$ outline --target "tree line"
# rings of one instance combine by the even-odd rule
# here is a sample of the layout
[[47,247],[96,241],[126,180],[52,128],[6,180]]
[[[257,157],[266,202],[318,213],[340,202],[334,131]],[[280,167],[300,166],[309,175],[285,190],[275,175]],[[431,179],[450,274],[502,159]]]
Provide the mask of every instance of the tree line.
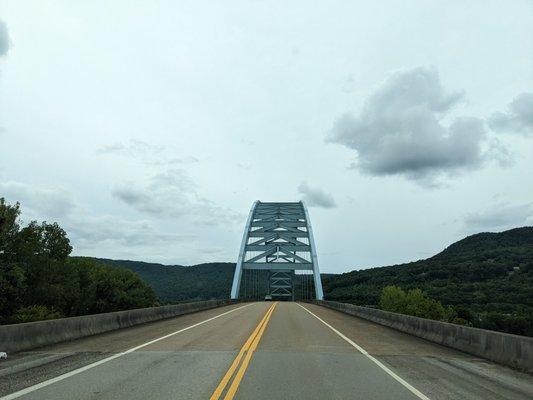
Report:
[[[385,288],[392,285],[406,293],[406,298],[413,299],[421,294],[441,304],[448,311],[445,317],[428,315],[424,317],[464,324],[476,327],[521,335],[533,336],[533,227],[522,227],[499,233],[482,233],[473,235],[455,243],[442,252],[428,259],[398,265],[360,270],[323,278],[324,291],[327,299],[361,305],[381,306]],[[405,304],[401,294],[396,294],[399,304]],[[386,289],[385,294],[390,295],[395,289]],[[409,296],[410,291],[418,289],[420,293],[414,293]],[[397,312],[411,313],[405,310]]]
[[127,269],[109,266],[88,258],[70,257],[72,247],[65,231],[56,223],[50,223],[33,221],[21,227],[19,203],[9,205],[4,198],[0,198],[0,323],[5,324],[75,316],[153,306],[157,303],[154,291],[135,273]]

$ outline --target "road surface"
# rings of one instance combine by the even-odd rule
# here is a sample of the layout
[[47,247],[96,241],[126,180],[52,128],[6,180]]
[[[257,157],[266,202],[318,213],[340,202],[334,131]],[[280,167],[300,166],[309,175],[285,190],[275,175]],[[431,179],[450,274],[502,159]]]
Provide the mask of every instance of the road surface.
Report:
[[259,302],[236,304],[85,338],[15,355],[0,363],[0,395],[2,399],[150,399],[270,399],[433,399],[533,399],[533,377],[426,341],[373,323],[312,304]]

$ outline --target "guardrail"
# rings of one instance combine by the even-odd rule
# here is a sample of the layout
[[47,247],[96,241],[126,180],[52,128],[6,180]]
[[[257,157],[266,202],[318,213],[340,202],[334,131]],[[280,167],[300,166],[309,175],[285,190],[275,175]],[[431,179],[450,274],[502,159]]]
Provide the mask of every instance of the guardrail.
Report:
[[533,338],[481,329],[421,318],[350,304],[330,301],[314,301],[314,303],[348,314],[363,318],[424,339],[502,364],[530,372],[533,372]]
[[10,353],[25,350],[97,334],[118,329],[125,328],[144,323],[164,319],[227,305],[237,302],[234,300],[212,300],[208,301],[195,302],[114,312],[34,322],[0,326],[0,350]]

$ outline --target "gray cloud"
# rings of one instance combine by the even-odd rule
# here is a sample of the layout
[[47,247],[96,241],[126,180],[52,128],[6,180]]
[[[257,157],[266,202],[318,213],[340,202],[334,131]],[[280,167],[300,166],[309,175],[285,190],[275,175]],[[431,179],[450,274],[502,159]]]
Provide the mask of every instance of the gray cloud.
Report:
[[125,259],[141,259],[164,262],[174,262],[187,259],[191,246],[197,246],[198,236],[189,233],[187,227],[182,227],[177,235],[175,229],[167,229],[151,221],[140,219],[130,220],[117,215],[101,214],[97,215],[79,207],[73,214],[60,221],[61,226],[66,230],[74,248],[73,253],[79,255]]
[[8,53],[10,46],[10,39],[7,27],[5,23],[1,19],[0,22],[0,57],[4,56]]
[[[168,210],[162,202],[152,197],[145,191],[125,185],[113,190],[112,195],[123,202],[140,212],[160,216],[164,216],[169,214],[172,210]],[[171,214],[175,215],[174,212]]]
[[525,135],[533,135],[533,93],[521,93],[513,99],[511,103],[508,106],[508,112],[499,112],[493,113],[489,119],[489,125],[493,130],[501,132],[517,133]]
[[36,218],[56,218],[68,215],[74,209],[75,204],[71,195],[68,191],[62,188],[49,186],[37,185],[31,185],[23,183],[10,181],[12,182],[0,183],[0,196],[4,196],[11,202],[20,202],[24,208],[28,208],[28,214]]
[[298,191],[302,196],[302,198],[308,206],[312,207],[333,208],[337,206],[332,196],[321,189],[317,188],[311,188],[306,182],[302,182],[298,187]]
[[194,184],[182,170],[169,170],[153,175],[149,180],[148,186],[143,187],[138,187],[132,184],[121,185],[112,191],[112,195],[123,202],[132,207],[139,212],[159,217],[168,217],[166,216],[178,217],[185,214],[191,203],[190,197],[195,194],[194,189]]
[[163,172],[155,174],[150,178],[146,184],[141,186],[130,183],[119,186],[112,191],[113,196],[141,213],[158,218],[189,218],[203,225],[215,225],[227,222],[233,223],[242,219],[241,215],[231,210],[219,206],[215,203],[199,195],[197,191],[197,186],[182,169],[170,169]]
[[488,141],[485,155],[486,159],[490,159],[494,160],[502,167],[512,167],[515,163],[515,157],[514,153],[497,138],[493,137]]
[[357,151],[358,160],[354,166],[371,175],[385,175],[402,174],[411,179],[427,180],[439,173],[449,173],[479,167],[485,159],[482,148],[486,135],[482,119],[467,117],[457,118],[447,127],[442,124],[442,118],[464,97],[462,92],[446,93],[442,86],[436,69],[419,67],[411,70],[397,73],[384,82],[367,100],[359,116],[348,114],[341,116],[335,123],[327,141],[338,143]]
[[152,176],[150,180],[150,188],[154,190],[163,189],[161,190],[169,189],[178,190],[183,193],[192,193],[196,186],[194,182],[190,179],[185,170],[181,169],[170,169],[163,172],[158,173]]
[[199,159],[193,156],[185,156],[183,157],[176,157],[166,160],[160,160],[148,161],[147,164],[154,166],[161,166],[180,165],[195,164],[199,162]]
[[169,234],[157,229],[150,223],[146,221],[129,221],[113,216],[107,215],[97,216],[81,213],[74,217],[65,221],[65,226],[69,235],[80,249],[94,249],[94,246],[104,244],[111,245],[119,245],[125,247],[130,247],[165,244],[176,242],[190,241],[195,239],[195,235],[181,235]]
[[128,157],[139,161],[146,165],[153,166],[162,166],[183,165],[194,164],[199,162],[198,158],[192,156],[172,157],[168,157],[166,150],[168,150],[166,146],[148,143],[144,141],[132,139],[125,143],[123,142],[118,142],[100,147],[96,150],[96,154],[101,155],[116,155],[124,157]]
[[354,90],[356,84],[356,80],[355,79],[354,74],[349,74],[345,79],[343,83],[342,84],[342,89],[341,87],[342,92],[347,93],[352,93]]
[[127,147],[122,143],[118,142],[113,144],[103,146],[97,149],[96,152],[98,154],[122,154],[126,152],[127,151]]
[[176,234],[167,232],[149,221],[137,219],[133,221],[114,215],[96,215],[82,207],[74,201],[71,193],[63,188],[40,185],[31,185],[24,183],[12,181],[0,184],[0,196],[5,197],[9,203],[21,202],[22,218],[25,223],[31,220],[44,220],[58,222],[66,231],[75,249],[76,254],[92,253],[96,256],[111,256],[122,257],[132,252],[137,252],[141,255],[149,248],[157,253],[158,249],[177,243],[181,244],[194,242],[197,236],[190,234]]
[[156,155],[160,153],[164,150],[164,146],[151,144],[144,141],[131,139],[128,143],[119,142],[101,147],[97,150],[97,154],[117,154],[131,157],[136,158],[140,158],[152,155]]
[[469,214],[464,218],[464,222],[468,228],[479,230],[495,230],[530,225],[533,223],[533,203],[517,204],[499,203],[490,208],[483,211]]

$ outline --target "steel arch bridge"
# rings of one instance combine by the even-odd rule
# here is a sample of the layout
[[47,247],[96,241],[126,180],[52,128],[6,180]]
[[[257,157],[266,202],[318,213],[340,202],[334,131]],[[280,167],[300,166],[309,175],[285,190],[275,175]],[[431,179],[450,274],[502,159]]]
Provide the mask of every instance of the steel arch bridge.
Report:
[[243,280],[243,272],[248,270],[268,272],[268,289],[267,294],[272,298],[294,300],[294,283],[295,271],[305,271],[312,273],[314,284],[315,299],[323,300],[323,293],[313,233],[307,209],[303,201],[297,202],[265,202],[255,201],[252,206],[245,227],[233,280],[231,298],[237,300],[240,296],[241,284]]

